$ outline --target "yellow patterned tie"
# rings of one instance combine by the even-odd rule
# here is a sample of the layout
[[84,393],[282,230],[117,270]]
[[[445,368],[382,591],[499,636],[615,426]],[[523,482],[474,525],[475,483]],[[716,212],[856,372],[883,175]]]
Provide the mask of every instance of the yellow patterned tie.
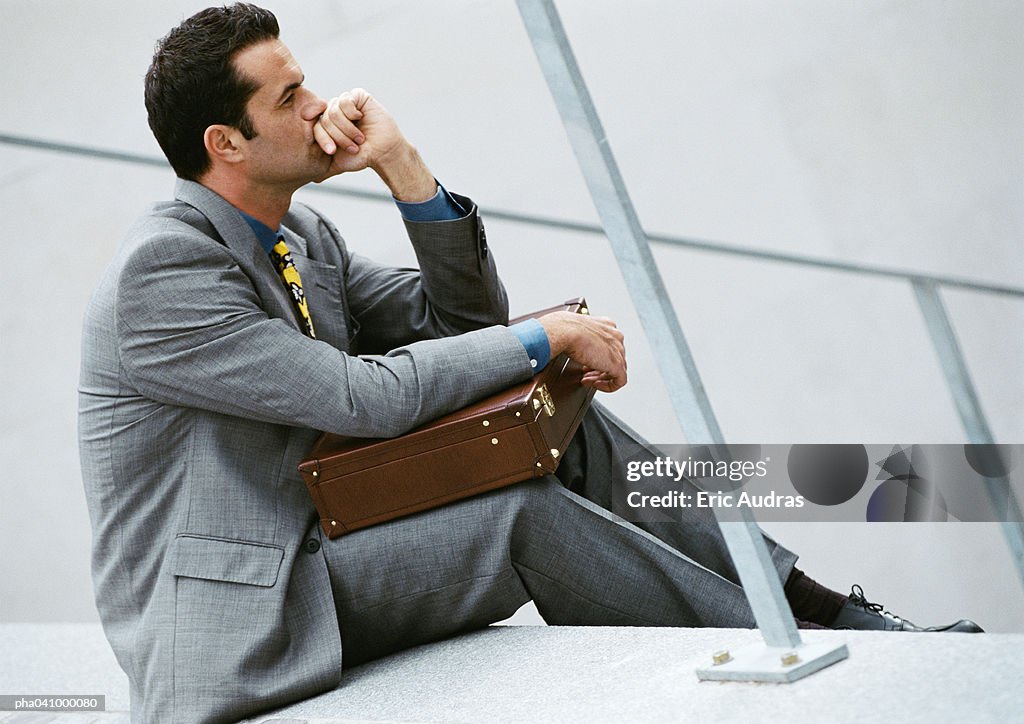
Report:
[[308,305],[302,286],[300,277],[289,250],[281,236],[269,254],[277,267],[286,287],[291,295],[300,316],[307,335],[312,339],[316,339],[313,323],[309,312]]

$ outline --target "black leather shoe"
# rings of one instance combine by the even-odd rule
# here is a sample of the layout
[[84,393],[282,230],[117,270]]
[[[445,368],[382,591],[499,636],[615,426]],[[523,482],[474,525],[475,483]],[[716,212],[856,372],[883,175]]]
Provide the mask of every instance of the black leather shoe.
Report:
[[983,629],[972,621],[963,619],[949,625],[937,627],[920,627],[905,619],[884,610],[882,605],[867,601],[860,585],[853,585],[848,599],[831,625],[832,629],[894,631],[983,633]]

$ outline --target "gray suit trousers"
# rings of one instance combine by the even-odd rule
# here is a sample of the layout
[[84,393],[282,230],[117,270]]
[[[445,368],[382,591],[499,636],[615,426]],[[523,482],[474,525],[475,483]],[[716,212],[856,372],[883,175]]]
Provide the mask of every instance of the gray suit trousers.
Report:
[[[410,647],[481,627],[507,617],[532,598],[546,622],[553,625],[587,625],[752,627],[755,622],[713,515],[681,523],[632,524],[610,513],[614,471],[623,469],[623,454],[646,444],[609,412],[595,403],[566,451],[557,473],[350,534],[324,544],[339,622],[345,666],[350,666]],[[766,536],[770,556],[784,582],[798,557]]]

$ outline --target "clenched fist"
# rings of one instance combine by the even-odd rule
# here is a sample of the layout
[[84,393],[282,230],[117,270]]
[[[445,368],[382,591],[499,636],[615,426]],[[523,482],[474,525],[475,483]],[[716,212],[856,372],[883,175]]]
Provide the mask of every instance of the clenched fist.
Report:
[[331,99],[313,128],[314,138],[323,151],[333,157],[326,176],[371,168],[379,174],[397,199],[404,201],[423,201],[432,197],[436,191],[436,182],[417,152],[401,132],[392,116],[383,105],[364,89],[356,88]]

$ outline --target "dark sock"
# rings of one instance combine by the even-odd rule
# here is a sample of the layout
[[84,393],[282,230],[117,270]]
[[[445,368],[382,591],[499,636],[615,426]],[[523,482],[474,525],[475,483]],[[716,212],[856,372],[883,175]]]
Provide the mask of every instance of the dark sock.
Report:
[[848,597],[819,584],[795,567],[784,585],[784,592],[796,619],[826,627],[831,625],[847,601]]
[[798,619],[797,618],[796,623],[798,629],[805,630],[828,630],[829,627],[806,621]]

